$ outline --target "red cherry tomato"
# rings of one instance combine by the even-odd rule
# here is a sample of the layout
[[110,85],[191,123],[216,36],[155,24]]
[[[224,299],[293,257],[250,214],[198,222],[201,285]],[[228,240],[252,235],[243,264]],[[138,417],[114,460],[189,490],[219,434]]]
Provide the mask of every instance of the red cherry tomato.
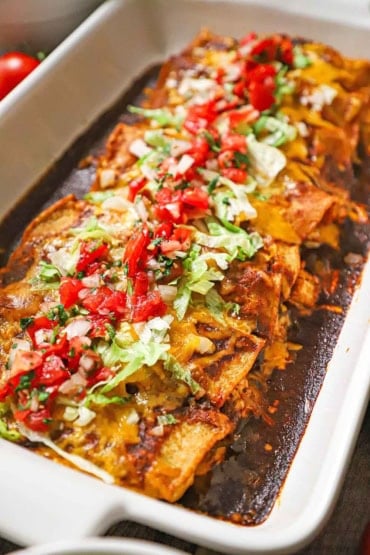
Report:
[[40,64],[39,60],[20,52],[10,52],[0,56],[0,100],[2,99],[26,77]]

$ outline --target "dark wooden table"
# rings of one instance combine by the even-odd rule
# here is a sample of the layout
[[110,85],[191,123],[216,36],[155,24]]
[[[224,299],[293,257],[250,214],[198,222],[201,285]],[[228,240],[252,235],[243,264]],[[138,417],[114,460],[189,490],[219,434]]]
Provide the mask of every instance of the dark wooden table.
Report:
[[[369,407],[360,433],[356,447],[343,487],[342,491],[331,519],[323,531],[310,546],[300,551],[298,555],[360,555],[359,547],[361,536],[366,525],[370,520],[370,407]],[[157,531],[131,522],[121,522],[107,530],[107,535],[118,537],[132,537],[166,544],[196,555],[210,555],[214,553]],[[0,539],[0,555],[9,553],[18,547],[4,539]],[[1,510],[7,510],[2,505]]]

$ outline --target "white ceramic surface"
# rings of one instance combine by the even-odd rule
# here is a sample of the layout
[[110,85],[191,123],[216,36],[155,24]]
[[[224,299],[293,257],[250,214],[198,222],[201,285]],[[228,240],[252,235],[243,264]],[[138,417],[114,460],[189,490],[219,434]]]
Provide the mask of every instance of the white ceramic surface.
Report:
[[[127,518],[224,552],[239,554],[291,553],[309,541],[323,526],[333,506],[360,427],[368,396],[370,381],[370,340],[369,323],[370,291],[370,265],[367,266],[361,289],[356,293],[308,426],[278,501],[268,519],[260,526],[247,528],[220,521],[113,486],[109,486],[78,472],[53,463],[15,445],[0,440],[0,496],[6,511],[0,511],[0,534],[20,543],[28,544],[68,537],[75,538],[100,533],[116,520]],[[41,176],[95,118],[112,104],[137,76],[153,63],[164,59],[187,43],[204,24],[217,31],[241,36],[248,31],[283,31],[329,42],[347,54],[361,56],[369,55],[370,17],[366,3],[361,1],[275,0],[242,1],[194,0],[109,0],[45,60],[39,69],[0,103],[0,207],[4,213],[26,189]]]
[[132,539],[93,538],[87,539],[72,541],[62,541],[54,543],[31,547],[24,550],[14,552],[8,555],[187,555],[183,552],[166,546],[150,542]]
[[102,0],[0,0],[0,49],[11,49],[26,45],[32,51],[50,51],[74,29],[100,4]]

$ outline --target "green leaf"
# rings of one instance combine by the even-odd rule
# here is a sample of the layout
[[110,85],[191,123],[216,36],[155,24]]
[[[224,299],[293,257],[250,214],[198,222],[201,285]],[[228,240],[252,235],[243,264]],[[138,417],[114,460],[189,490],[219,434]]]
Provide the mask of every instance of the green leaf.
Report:
[[224,249],[230,256],[229,261],[236,259],[243,261],[253,257],[258,250],[263,247],[263,241],[260,235],[256,232],[249,234],[241,228],[228,224],[229,229],[215,221],[209,220],[207,223],[210,235],[196,231],[195,237],[198,243],[207,247],[219,249],[220,248]]
[[0,419],[0,437],[7,440],[15,442],[20,440],[22,436],[15,430],[10,430],[7,425],[5,421],[2,419]]
[[59,270],[55,265],[51,264],[48,263],[44,261],[40,261],[39,265],[40,269],[39,274],[39,278],[43,281],[47,283],[58,281],[60,280],[61,274]]
[[99,392],[106,393],[110,391],[123,381],[133,374],[144,365],[151,367],[160,360],[163,360],[169,348],[169,344],[163,344],[152,342],[144,343],[140,341],[133,343],[125,348],[120,348],[115,339],[110,347],[107,347],[101,354],[104,365],[110,367],[120,363],[127,363]]
[[25,317],[20,319],[20,326],[23,331],[27,329],[34,321],[34,318],[32,317]]
[[93,217],[86,222],[85,226],[78,228],[72,228],[70,231],[71,234],[76,236],[79,240],[84,241],[92,239],[102,240],[103,242],[112,243],[114,239],[111,233],[106,229],[101,226],[97,218]]
[[302,49],[299,45],[295,45],[293,49],[293,67],[297,69],[303,69],[312,65],[312,62],[310,58],[305,54],[304,54]]
[[197,393],[200,389],[200,386],[192,377],[190,370],[184,367],[177,361],[173,355],[167,354],[164,364],[165,369],[171,373],[177,380],[182,381],[188,385],[190,389],[193,394]]
[[169,140],[165,138],[161,130],[149,130],[145,132],[144,139],[147,144],[161,151],[166,154],[170,154],[171,148],[171,144]]
[[178,423],[178,421],[174,416],[173,414],[166,414],[164,415],[160,415],[157,417],[157,421],[158,425],[173,425],[177,423]]
[[104,202],[107,199],[115,195],[112,191],[93,191],[95,192],[90,192],[85,195],[84,198],[86,200],[93,203],[94,204],[100,204]]
[[123,405],[130,401],[130,397],[115,396],[109,397],[103,394],[104,393],[91,393],[87,395],[84,405],[88,406],[92,404],[103,406],[112,404]]
[[179,130],[184,120],[183,116],[175,115],[171,113],[168,109],[147,109],[139,107],[133,106],[128,106],[129,112],[140,115],[144,117],[155,121],[162,127],[173,127]]

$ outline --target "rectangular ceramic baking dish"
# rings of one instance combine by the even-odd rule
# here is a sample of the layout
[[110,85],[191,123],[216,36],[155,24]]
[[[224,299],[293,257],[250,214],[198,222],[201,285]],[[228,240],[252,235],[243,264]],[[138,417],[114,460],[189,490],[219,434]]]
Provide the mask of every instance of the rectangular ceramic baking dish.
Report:
[[[361,423],[368,397],[370,381],[370,266],[369,262],[354,297],[306,431],[273,511],[263,524],[250,528],[227,523],[120,488],[106,485],[79,472],[62,467],[0,439],[0,535],[22,544],[40,543],[62,538],[74,538],[100,533],[117,520],[127,519],[146,524],[190,541],[228,553],[292,553],[309,541],[323,526],[335,502]],[[262,32],[280,31],[326,41],[347,54],[362,57],[368,56],[370,17],[366,1],[285,1],[283,7],[280,0],[239,1],[201,0],[108,0],[54,51],[38,69],[0,104],[0,215],[8,212],[22,196],[52,165],[96,118],[111,106],[136,77],[149,67],[181,49],[205,25],[217,32],[239,36],[251,30]]]

